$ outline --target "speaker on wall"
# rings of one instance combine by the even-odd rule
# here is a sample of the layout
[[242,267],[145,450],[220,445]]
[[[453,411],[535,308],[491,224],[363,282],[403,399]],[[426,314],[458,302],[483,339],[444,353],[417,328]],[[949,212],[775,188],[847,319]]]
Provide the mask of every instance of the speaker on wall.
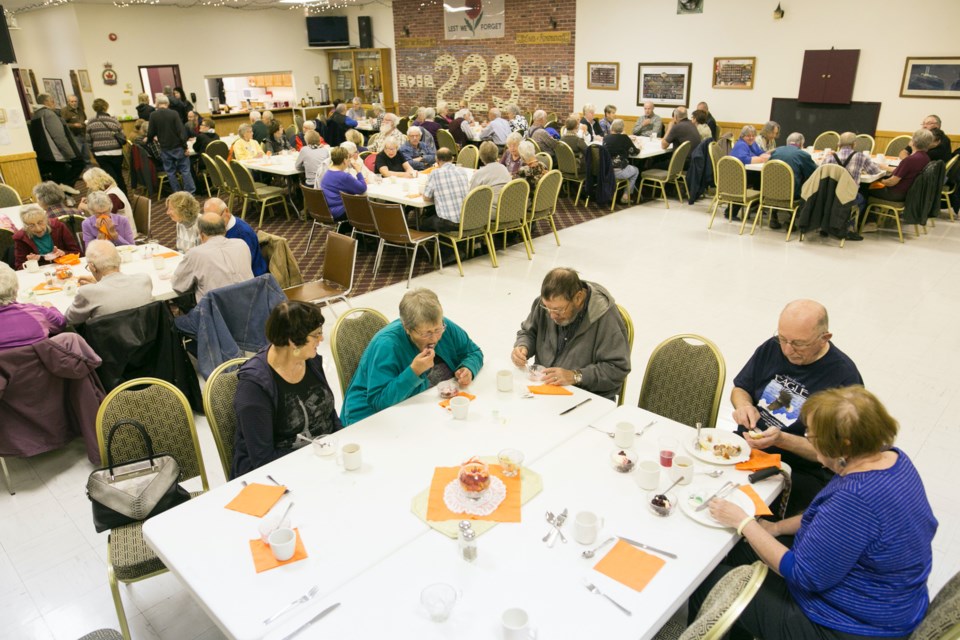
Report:
[[5,18],[3,7],[0,5],[0,64],[11,64],[16,63],[16,58],[12,43],[11,37],[9,31]]
[[368,16],[358,16],[358,27],[360,48],[373,48],[372,18]]

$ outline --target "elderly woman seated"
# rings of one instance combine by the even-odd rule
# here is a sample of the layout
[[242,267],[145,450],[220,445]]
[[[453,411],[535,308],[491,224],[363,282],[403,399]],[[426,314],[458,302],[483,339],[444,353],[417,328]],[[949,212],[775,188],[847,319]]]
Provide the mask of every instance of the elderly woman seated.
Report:
[[740,138],[734,145],[731,150],[731,155],[737,158],[744,164],[755,164],[762,163],[769,159],[769,153],[767,153],[756,143],[757,135],[756,128],[750,125],[746,125],[742,129]]
[[14,234],[14,266],[19,270],[27,260],[36,260],[42,265],[68,253],[81,253],[77,239],[68,227],[55,218],[48,218],[47,214],[40,206],[33,204],[23,206],[20,211],[20,216],[23,227]]
[[324,143],[320,135],[314,129],[305,133],[306,146],[302,147],[295,162],[295,168],[305,173],[305,183],[312,188],[318,188],[324,173],[329,165],[330,155],[330,147]]
[[778,522],[754,519],[733,503],[718,498],[709,503],[711,517],[745,537],[747,545],[740,544],[706,580],[691,599],[691,620],[709,590],[733,565],[750,563],[759,558],[777,573],[769,572],[755,597],[741,615],[730,636],[774,640],[834,640],[867,637],[907,638],[922,621],[929,602],[927,583],[932,564],[932,540],[938,526],[916,468],[904,452],[893,446],[899,426],[875,396],[859,385],[814,393],[802,406],[799,419],[807,426],[806,437],[817,453],[818,462],[836,474],[802,514]]
[[316,352],[323,338],[322,327],[324,319],[319,309],[312,304],[296,301],[281,302],[273,309],[266,322],[265,333],[269,346],[247,361],[240,367],[234,405],[237,421],[231,477],[236,477],[262,466],[310,443],[312,439],[342,429],[336,412],[333,393],[325,377],[321,356]]
[[91,215],[83,221],[81,226],[84,244],[87,244],[94,240],[107,240],[118,246],[134,244],[134,234],[127,219],[120,214],[112,213],[113,205],[109,196],[104,191],[91,191],[85,199],[85,206]]
[[518,132],[511,132],[507,137],[504,151],[500,159],[500,163],[506,167],[511,176],[516,177],[520,169],[524,165],[520,156],[519,147],[520,143],[523,142],[523,136]]
[[176,225],[176,249],[182,253],[186,253],[200,244],[200,237],[197,222],[200,211],[200,205],[193,195],[188,192],[182,191],[169,195],[166,202],[167,208],[166,213]]
[[483,365],[483,352],[456,323],[444,317],[443,310],[435,293],[427,289],[419,288],[407,292],[401,300],[399,308],[400,318],[386,326],[375,335],[363,353],[358,367],[346,392],[342,413],[343,424],[349,425],[400,402],[445,380],[453,378],[462,386],[468,386]]
[[40,206],[45,209],[48,217],[53,218],[57,218],[64,215],[84,215],[80,210],[68,205],[65,193],[59,185],[52,181],[44,181],[34,186],[32,190],[33,197]]
[[528,141],[522,141],[519,146],[519,152],[522,163],[516,177],[526,179],[530,185],[530,193],[532,197],[541,178],[547,173],[547,168],[536,158],[536,150],[532,142]]
[[[337,220],[344,220],[346,215],[342,197],[343,193],[354,195],[364,194],[368,189],[363,174],[364,167],[358,156],[351,159],[349,150],[342,145],[353,144],[345,142],[340,146],[333,148],[330,154],[331,167],[324,173],[320,186],[323,192],[331,215]],[[353,172],[348,172],[348,166],[352,168]]]
[[[94,167],[84,172],[82,177],[88,191],[102,191],[109,197],[112,203],[112,213],[122,214],[127,220],[134,235],[137,231],[136,224],[133,216],[132,207],[124,191],[120,189],[113,177],[102,169]],[[85,207],[86,201],[82,199],[78,209],[90,214]]]
[[768,121],[761,129],[757,136],[756,141],[757,145],[765,152],[772,152],[777,146],[777,141],[780,131],[780,125],[774,121]]
[[253,139],[253,128],[251,124],[246,123],[239,126],[238,131],[239,138],[232,144],[232,158],[239,161],[254,159],[265,155],[260,143]]
[[385,143],[382,150],[376,156],[375,167],[375,171],[383,177],[414,177],[414,170],[399,151],[395,141],[391,139]]
[[64,330],[66,322],[62,314],[47,303],[43,305],[17,303],[18,283],[16,272],[4,263],[0,261],[0,325],[3,329],[0,333],[0,349],[6,349],[34,344],[43,340]]
[[270,124],[268,130],[268,135],[264,143],[267,152],[273,154],[279,154],[291,149],[290,144],[286,137],[282,126],[279,121],[274,120]]

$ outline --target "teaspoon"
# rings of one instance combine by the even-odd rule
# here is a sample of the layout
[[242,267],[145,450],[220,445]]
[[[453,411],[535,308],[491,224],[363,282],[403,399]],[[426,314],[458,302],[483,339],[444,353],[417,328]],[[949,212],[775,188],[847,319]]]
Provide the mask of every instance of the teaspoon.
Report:
[[705,475],[712,478],[717,478],[724,474],[724,470],[711,470],[713,471],[697,472],[698,475]]
[[592,549],[588,549],[582,552],[582,557],[586,559],[590,559],[602,548],[611,542],[615,541],[617,539],[615,537],[611,537],[601,543]]

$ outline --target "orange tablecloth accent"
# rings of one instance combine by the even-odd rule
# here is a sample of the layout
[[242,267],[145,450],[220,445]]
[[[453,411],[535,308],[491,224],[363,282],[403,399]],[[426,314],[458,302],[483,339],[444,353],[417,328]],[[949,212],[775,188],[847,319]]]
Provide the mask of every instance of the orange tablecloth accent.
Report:
[[[477,397],[472,394],[468,393],[464,391],[460,391],[455,395],[465,397],[472,401]],[[449,398],[443,400],[439,402],[439,405],[444,408],[449,408],[450,400]]]
[[767,505],[750,485],[742,485],[738,489],[750,498],[754,504],[756,509],[756,516],[772,516],[773,514]]
[[666,563],[664,559],[645,552],[619,539],[614,547],[594,566],[595,570],[637,591],[642,591]]
[[528,386],[528,389],[531,393],[541,395],[553,395],[570,396],[574,393],[561,386],[543,384],[545,385],[532,386]]
[[282,562],[277,560],[273,554],[268,543],[264,543],[261,539],[250,540],[249,543],[256,571],[258,573],[272,569],[276,567],[293,563],[308,557],[301,537],[298,529],[294,529],[297,535],[296,545],[294,555],[288,560]]
[[170,251],[164,253],[156,254],[152,257],[173,258],[181,256],[177,251]]
[[744,462],[738,463],[734,466],[737,470],[748,471],[754,471],[771,467],[782,468],[781,463],[781,454],[770,454],[758,449],[752,449],[749,460]]
[[232,501],[225,505],[225,508],[257,517],[263,517],[273,507],[283,494],[287,487],[252,483],[242,489]]
[[521,485],[519,476],[510,478],[503,475],[501,465],[490,464],[489,469],[490,473],[503,481],[506,486],[506,497],[494,512],[486,516],[478,516],[450,511],[445,504],[443,496],[446,486],[458,477],[460,467],[437,467],[431,483],[428,502],[427,515],[427,520],[435,521],[456,520],[484,520],[498,522],[521,522]]

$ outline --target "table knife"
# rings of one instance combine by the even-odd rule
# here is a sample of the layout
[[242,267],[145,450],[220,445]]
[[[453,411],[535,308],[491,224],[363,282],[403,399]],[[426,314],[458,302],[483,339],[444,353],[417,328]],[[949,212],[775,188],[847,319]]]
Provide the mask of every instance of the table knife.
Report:
[[677,559],[677,555],[673,553],[669,552],[626,538],[622,536],[618,536],[618,538],[636,547],[657,553],[673,559]]
[[708,498],[700,505],[695,508],[695,511],[701,511],[707,508],[711,500],[715,498],[720,497],[723,492],[729,488],[737,486],[731,481],[728,481],[723,485],[712,495]]
[[338,602],[326,608],[313,618],[299,627],[291,633],[283,638],[282,640],[289,640],[315,623],[324,617],[338,607],[341,604]]

